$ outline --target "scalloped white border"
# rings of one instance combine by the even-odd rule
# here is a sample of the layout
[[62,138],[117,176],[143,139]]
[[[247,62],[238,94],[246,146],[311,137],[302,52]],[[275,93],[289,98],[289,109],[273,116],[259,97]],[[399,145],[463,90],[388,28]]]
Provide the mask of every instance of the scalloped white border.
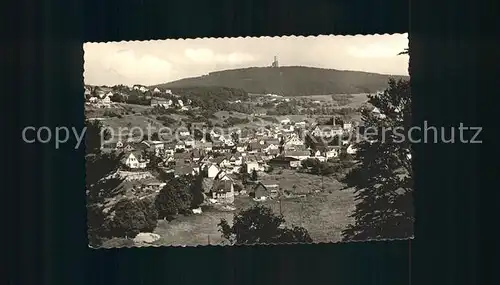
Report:
[[[155,244],[147,245],[137,245],[129,246],[125,245],[116,247],[92,247],[88,242],[88,237],[86,238],[87,242],[87,247],[93,250],[104,250],[127,249],[158,248],[179,248],[218,247],[257,247],[280,246],[309,245],[333,244],[368,243],[381,242],[385,243],[395,241],[407,241],[414,240],[415,236],[405,238],[379,239],[355,240],[333,242],[325,242],[297,243],[261,243],[238,245],[215,244],[205,245],[183,245],[179,244],[169,245],[159,245]],[[187,41],[204,40],[226,40],[235,39],[258,38],[266,39],[285,38],[315,38],[321,36],[344,37],[374,36],[389,35],[401,35],[408,34],[408,47],[411,47],[411,38],[408,32],[402,33],[386,33],[343,35],[326,34],[310,35],[306,36],[300,35],[265,36],[215,37],[178,38],[139,40],[126,40],[118,41],[96,42],[86,42],[83,44],[103,44],[110,43],[133,42],[146,42],[169,41],[167,40],[176,41],[183,40]],[[82,93],[84,92],[85,80],[84,81],[85,68],[83,64],[82,70]],[[410,78],[411,78],[411,51],[409,57],[408,69]],[[82,43],[82,53],[83,63],[85,62],[85,52]],[[85,226],[87,229],[87,213],[85,216]],[[85,169],[87,168],[87,164],[85,160]],[[85,209],[87,200],[85,196]],[[414,203],[416,199],[413,199],[413,205],[415,209]]]

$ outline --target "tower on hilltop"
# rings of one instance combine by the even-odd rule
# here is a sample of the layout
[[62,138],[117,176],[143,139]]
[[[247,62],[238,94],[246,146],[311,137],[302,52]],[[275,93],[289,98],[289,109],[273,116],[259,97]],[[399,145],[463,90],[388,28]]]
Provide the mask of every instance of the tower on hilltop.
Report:
[[277,56],[274,56],[274,60],[271,65],[271,67],[276,68],[280,67],[279,66],[278,59],[277,61]]

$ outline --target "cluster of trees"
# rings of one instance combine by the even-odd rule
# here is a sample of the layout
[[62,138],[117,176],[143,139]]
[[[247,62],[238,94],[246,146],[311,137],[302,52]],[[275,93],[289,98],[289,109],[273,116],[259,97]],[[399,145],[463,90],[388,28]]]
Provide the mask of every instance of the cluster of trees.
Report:
[[338,171],[338,170],[336,166],[328,162],[324,162],[314,158],[310,158],[303,160],[301,163],[301,169],[315,175],[327,176],[332,174]]
[[[156,227],[158,217],[156,209],[152,206],[152,202],[145,200],[140,201],[124,199],[111,206],[107,206],[108,199],[120,194],[122,190],[120,186],[124,179],[109,176],[118,170],[122,155],[118,153],[105,153],[101,152],[100,145],[102,125],[99,121],[86,121],[86,183],[87,205],[88,237],[90,246],[98,246],[102,244],[103,239],[113,237],[132,237],[143,231],[150,231]],[[110,137],[109,131],[105,131],[102,135],[106,138]]]
[[308,232],[305,228],[296,226],[288,227],[283,226],[286,221],[283,216],[274,214],[272,210],[261,205],[257,204],[258,205],[242,211],[234,216],[232,226],[223,218],[218,225],[219,230],[224,238],[230,243],[236,245],[264,244],[275,243],[309,243],[313,241]]
[[[374,239],[407,238],[413,236],[414,213],[412,196],[413,192],[413,177],[411,165],[411,144],[407,141],[400,142],[390,131],[385,133],[385,139],[382,139],[382,132],[371,134],[368,141],[363,141],[356,145],[357,151],[355,158],[359,163],[348,173],[343,181],[350,187],[354,187],[356,192],[356,207],[353,216],[355,223],[349,226],[343,233],[343,239],[348,240],[359,240]],[[367,111],[363,111],[362,116],[366,127],[384,127],[389,130],[396,128],[407,130],[411,127],[411,95],[410,82],[406,80],[398,80],[390,79],[388,88],[383,93],[369,96],[369,103],[378,108],[386,116],[382,118],[374,115]]]
[[268,110],[266,114],[270,116],[283,115],[298,114],[299,112],[298,108],[297,107],[294,103],[290,102],[282,102],[277,104],[273,110]]
[[147,105],[149,106],[151,102],[151,99],[147,99],[146,95],[145,95],[140,92],[136,90],[134,90],[127,96],[123,96],[117,93],[113,94],[110,99],[113,102],[123,103],[141,105]]

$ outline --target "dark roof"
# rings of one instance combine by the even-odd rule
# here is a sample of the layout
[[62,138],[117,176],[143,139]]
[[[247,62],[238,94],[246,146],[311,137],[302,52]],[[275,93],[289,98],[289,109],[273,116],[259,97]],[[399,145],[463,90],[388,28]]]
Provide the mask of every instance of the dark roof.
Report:
[[335,130],[342,129],[342,126],[337,125],[333,126],[335,125],[319,125],[315,126],[321,128],[319,129],[328,130]]
[[214,192],[229,192],[231,191],[231,187],[233,183],[232,181],[228,180],[222,180],[224,181],[219,180],[215,180],[212,188]]
[[268,140],[266,141],[266,145],[274,144],[275,145],[279,145],[280,143],[280,141],[276,139],[274,140]]
[[258,142],[253,142],[249,144],[249,145],[252,150],[256,150],[261,149],[265,146],[262,145]]
[[285,153],[285,156],[309,156],[310,154],[310,152],[308,151],[289,151]]
[[277,149],[271,149],[266,152],[269,154],[279,154],[279,150]]

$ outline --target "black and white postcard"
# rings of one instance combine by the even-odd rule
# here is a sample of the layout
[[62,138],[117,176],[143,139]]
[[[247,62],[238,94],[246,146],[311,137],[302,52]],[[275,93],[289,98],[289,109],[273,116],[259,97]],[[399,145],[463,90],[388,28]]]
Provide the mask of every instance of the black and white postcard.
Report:
[[85,99],[87,220],[89,245],[94,248],[161,246],[243,245],[297,243],[328,243],[412,238],[414,219],[411,138],[407,131],[411,123],[411,96],[408,69],[408,34],[343,36],[224,38],[84,43],[84,94]]

